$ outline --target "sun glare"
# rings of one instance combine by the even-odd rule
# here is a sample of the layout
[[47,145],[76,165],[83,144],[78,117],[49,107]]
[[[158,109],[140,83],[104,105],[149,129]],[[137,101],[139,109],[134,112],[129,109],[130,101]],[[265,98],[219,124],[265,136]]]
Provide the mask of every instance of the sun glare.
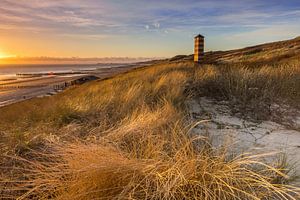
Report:
[[7,54],[0,50],[0,64],[7,64],[7,60],[6,59],[10,57],[12,57],[12,56]]
[[7,57],[7,56],[4,52],[0,50],[0,59]]
[[15,57],[12,55],[8,55],[10,54],[4,53],[4,52],[0,50],[0,59],[10,58],[11,57]]

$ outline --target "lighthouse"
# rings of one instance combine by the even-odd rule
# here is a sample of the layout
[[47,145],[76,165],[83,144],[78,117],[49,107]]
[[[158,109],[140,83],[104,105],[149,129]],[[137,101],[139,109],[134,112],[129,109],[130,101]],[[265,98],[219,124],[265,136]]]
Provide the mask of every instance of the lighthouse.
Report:
[[200,34],[196,36],[195,35],[194,42],[194,62],[196,63],[200,63],[204,55],[204,36]]

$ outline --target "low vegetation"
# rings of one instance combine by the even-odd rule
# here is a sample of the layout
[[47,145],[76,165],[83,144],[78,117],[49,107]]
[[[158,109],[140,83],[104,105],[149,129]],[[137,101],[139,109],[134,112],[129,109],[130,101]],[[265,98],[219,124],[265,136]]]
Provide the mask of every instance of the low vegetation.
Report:
[[260,159],[269,155],[231,155],[225,148],[213,149],[208,138],[191,135],[193,124],[190,120],[185,102],[189,98],[195,98],[200,95],[229,100],[243,113],[264,113],[267,106],[273,103],[284,102],[296,108],[300,95],[300,72],[299,59],[275,65],[254,66],[238,64],[208,64],[200,67],[194,66],[191,61],[181,61],[167,62],[140,69],[105,80],[92,82],[78,87],[70,88],[66,91],[55,96],[31,100],[8,106],[0,109],[0,197],[4,199],[177,199],[205,199],[209,200],[226,199],[299,199],[299,188],[287,184],[289,180],[282,163],[265,164]]

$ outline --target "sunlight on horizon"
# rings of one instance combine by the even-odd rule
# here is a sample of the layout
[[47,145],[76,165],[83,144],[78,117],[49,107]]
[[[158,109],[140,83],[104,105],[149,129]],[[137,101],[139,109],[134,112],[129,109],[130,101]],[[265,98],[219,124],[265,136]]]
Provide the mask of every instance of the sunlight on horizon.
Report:
[[4,52],[0,50],[0,59],[4,58],[8,57],[7,56]]
[[7,58],[16,57],[16,56],[11,54],[8,52],[4,50],[2,50],[4,49],[0,47],[0,59]]
[[15,56],[13,55],[8,54],[1,49],[0,50],[0,64],[7,64],[10,62],[7,62],[7,59],[15,58]]

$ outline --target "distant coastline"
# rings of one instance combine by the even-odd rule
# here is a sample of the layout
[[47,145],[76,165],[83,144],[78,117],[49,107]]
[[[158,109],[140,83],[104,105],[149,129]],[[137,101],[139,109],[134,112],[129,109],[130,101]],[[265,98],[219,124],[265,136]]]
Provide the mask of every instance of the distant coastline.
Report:
[[6,57],[4,58],[0,58],[0,66],[9,64],[14,65],[68,65],[83,65],[87,64],[91,65],[104,64],[117,64],[134,63],[145,62],[153,60],[162,59],[164,58],[154,57],[139,57],[135,58],[125,57],[115,57],[93,58],[87,58],[73,57],[69,58],[45,57]]

